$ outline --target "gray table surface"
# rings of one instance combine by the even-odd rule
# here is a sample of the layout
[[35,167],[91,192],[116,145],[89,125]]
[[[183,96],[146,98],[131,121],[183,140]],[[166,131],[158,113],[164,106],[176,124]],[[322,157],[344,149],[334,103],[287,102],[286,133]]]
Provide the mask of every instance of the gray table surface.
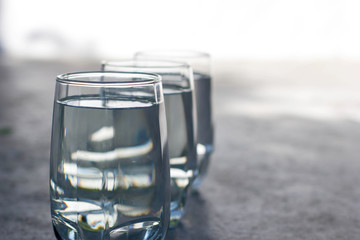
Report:
[[[328,61],[296,62],[226,61],[214,63],[214,117],[216,125],[216,149],[208,176],[198,193],[190,197],[187,213],[178,229],[168,232],[167,240],[193,239],[224,240],[298,240],[360,239],[360,163],[358,155],[360,135],[360,99],[358,78],[360,77],[360,63],[335,60]],[[87,64],[42,61],[19,61],[2,59],[0,63],[0,182],[0,239],[28,239],[44,240],[54,239],[49,212],[49,195],[48,191],[50,134],[55,75],[65,72],[96,69],[97,65],[93,63]]]

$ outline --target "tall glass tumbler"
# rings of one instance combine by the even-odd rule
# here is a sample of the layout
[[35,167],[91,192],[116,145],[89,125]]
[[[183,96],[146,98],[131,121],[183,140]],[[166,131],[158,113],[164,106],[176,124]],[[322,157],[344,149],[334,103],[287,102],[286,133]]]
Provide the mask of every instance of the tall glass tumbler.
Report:
[[198,175],[193,184],[193,188],[196,189],[199,187],[207,173],[210,162],[210,158],[214,148],[214,130],[212,117],[211,90],[210,55],[203,52],[191,51],[175,50],[171,51],[167,50],[155,50],[151,51],[136,52],[135,59],[143,60],[150,59],[174,60],[178,61],[187,62],[193,69],[194,74],[195,92],[197,108],[197,124],[198,130],[197,134],[198,138],[197,152],[198,164]]
[[167,123],[170,166],[171,186],[171,203],[170,226],[172,229],[177,225],[184,213],[189,188],[194,178],[197,165],[196,152],[196,107],[193,95],[193,78],[192,71],[189,65],[182,63],[167,61],[143,61],[123,60],[121,61],[111,61],[103,62],[103,70],[120,71],[130,71],[135,72],[139,71],[155,73],[161,75],[163,85]]
[[135,73],[103,72],[94,72],[72,73],[59,75],[56,80],[56,84],[52,130],[50,173],[51,212],[54,231],[57,239],[67,240],[118,239],[135,240],[164,239],[169,224],[170,196],[170,172],[168,158],[166,123],[161,77],[155,74]]

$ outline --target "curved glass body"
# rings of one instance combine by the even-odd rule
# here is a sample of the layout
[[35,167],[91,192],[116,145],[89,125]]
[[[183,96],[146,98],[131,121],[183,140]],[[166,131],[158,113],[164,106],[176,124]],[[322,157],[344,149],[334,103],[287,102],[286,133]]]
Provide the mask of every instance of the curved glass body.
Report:
[[135,240],[164,239],[169,224],[170,194],[168,155],[165,110],[160,75],[140,73],[90,72],[79,73],[64,74],[57,77],[55,95],[52,130],[50,169],[51,214],[55,234],[58,239],[67,240],[80,239],[84,240],[113,239]]
[[196,107],[193,95],[193,77],[191,68],[187,64],[168,61],[152,61],[148,60],[144,61],[123,60],[121,61],[112,61],[104,62],[102,66],[104,70],[130,71],[135,72],[139,71],[155,73],[161,75],[163,84],[168,133],[171,185],[171,203],[170,226],[172,228],[176,226],[184,213],[189,189],[196,173],[197,164],[196,147]]
[[206,53],[194,51],[172,50],[174,51],[162,50],[155,50],[151,51],[146,51],[135,53],[135,59],[139,59],[143,60],[150,59],[163,59],[181,61],[189,64],[193,68],[194,76],[195,93],[197,108],[197,122],[198,130],[197,134],[198,138],[197,152],[198,166],[198,174],[192,186],[195,190],[199,187],[206,175],[210,162],[210,158],[213,152],[214,146],[214,126],[212,118],[212,113],[211,78],[210,55]]

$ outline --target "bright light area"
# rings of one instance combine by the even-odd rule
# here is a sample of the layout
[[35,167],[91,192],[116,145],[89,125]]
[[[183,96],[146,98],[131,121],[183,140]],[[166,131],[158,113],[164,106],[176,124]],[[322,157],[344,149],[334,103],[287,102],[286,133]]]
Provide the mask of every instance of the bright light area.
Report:
[[156,0],[152,1],[142,0],[125,1],[105,0],[50,1],[42,0],[23,1],[17,0],[2,0],[0,17],[1,27],[0,39],[7,54],[12,56],[36,58],[117,58],[131,55],[137,50],[162,48],[169,49],[193,49],[206,51],[219,58],[253,58],[258,59],[319,58],[337,57],[348,58],[360,58],[360,34],[358,30],[360,1],[344,0],[251,0],[235,0],[231,1],[217,0],[188,0],[176,1]]

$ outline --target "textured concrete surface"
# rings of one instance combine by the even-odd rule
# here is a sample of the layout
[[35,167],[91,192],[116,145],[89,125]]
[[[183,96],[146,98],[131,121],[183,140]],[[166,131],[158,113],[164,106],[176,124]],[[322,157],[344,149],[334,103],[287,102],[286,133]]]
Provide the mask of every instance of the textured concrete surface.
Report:
[[[360,63],[331,60],[319,62],[223,62],[214,64],[214,113],[216,124],[216,149],[208,176],[198,193],[190,197],[188,211],[179,227],[168,234],[167,240],[199,239],[218,240],[294,240],[301,239],[318,240],[348,240],[358,239],[360,235],[360,162],[358,156],[360,137],[360,85],[357,81],[360,75]],[[62,63],[1,61],[0,68],[0,182],[0,227],[1,239],[28,239],[44,240],[54,239],[49,212],[48,178],[50,134],[55,75],[65,72],[94,69],[96,64],[66,64]]]

